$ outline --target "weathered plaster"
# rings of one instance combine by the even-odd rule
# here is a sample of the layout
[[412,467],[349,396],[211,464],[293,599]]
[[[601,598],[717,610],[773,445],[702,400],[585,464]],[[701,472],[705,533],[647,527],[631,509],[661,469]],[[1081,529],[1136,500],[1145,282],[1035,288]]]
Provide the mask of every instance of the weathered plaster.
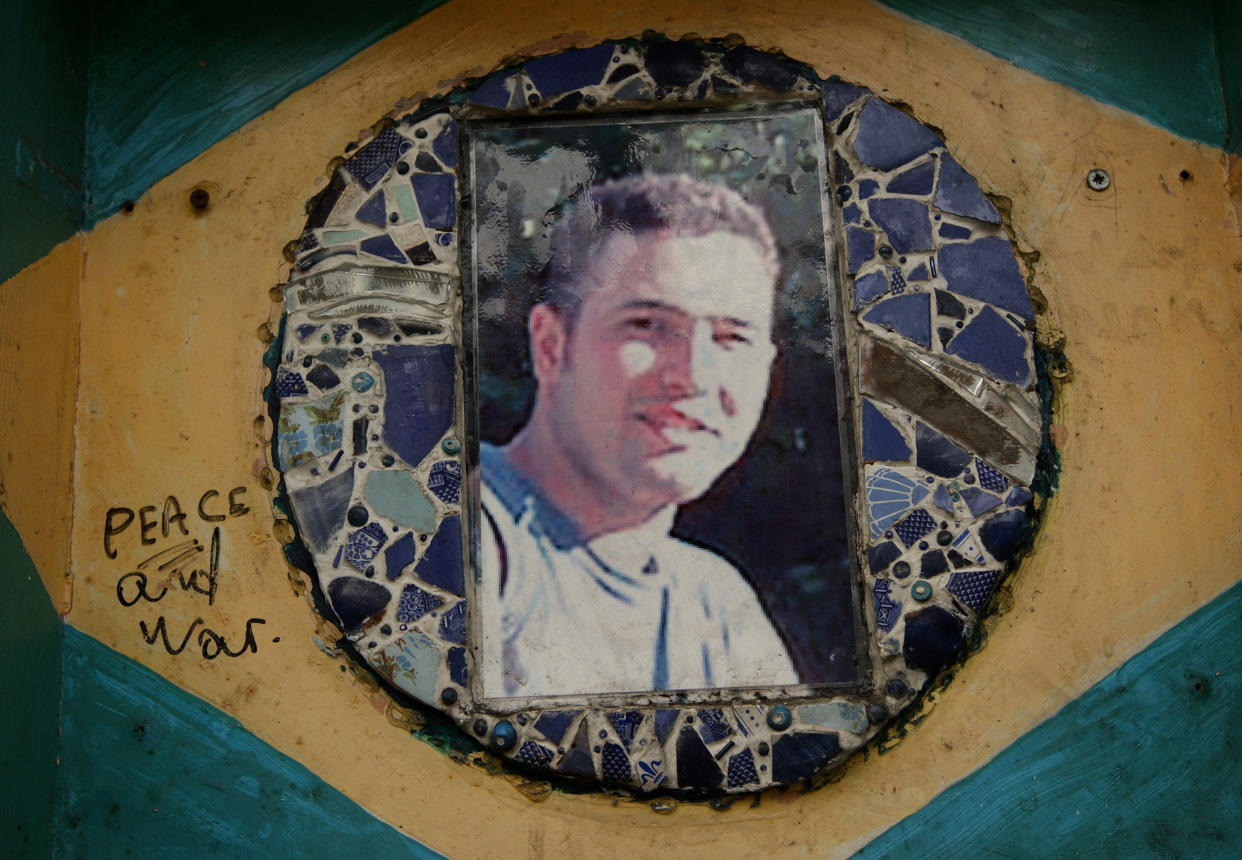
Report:
[[[155,185],[132,212],[100,223],[85,239],[76,493],[73,531],[74,625],[215,704],[381,817],[456,857],[515,853],[634,855],[674,845],[683,857],[760,851],[845,856],[979,766],[1235,579],[1239,542],[1229,514],[1241,503],[1234,460],[1242,432],[1233,410],[1242,360],[1235,266],[1241,258],[1222,152],[1174,136],[869,3],[841,1],[818,8],[781,0],[768,6],[635,3],[624,8],[456,2],[434,11],[293,96]],[[969,661],[920,727],[887,754],[853,762],[835,784],[805,796],[792,792],[724,812],[683,804],[670,816],[603,797],[552,795],[536,806],[509,784],[408,738],[386,720],[384,702],[314,646],[308,604],[292,593],[259,478],[267,451],[252,422],[263,413],[260,331],[273,311],[268,291],[285,273],[280,247],[299,233],[303,202],[323,185],[325,164],[386,111],[494,67],[506,55],[593,43],[651,28],[670,34],[741,35],[909,104],[920,119],[944,130],[950,149],[986,189],[1008,195],[1020,248],[1041,252],[1031,274],[1050,305],[1041,330],[1063,332],[1075,366],[1057,417],[1065,467],[1033,556],[1024,563],[984,649]],[[215,601],[175,588],[158,604],[118,605],[116,580],[147,555],[176,541],[139,548],[137,522],[118,537],[118,559],[106,559],[101,539],[109,506],[159,506],[173,493],[189,513],[205,490],[243,486],[250,512],[222,522],[220,587]],[[256,653],[205,662],[195,642],[177,657],[143,641],[138,625],[165,615],[174,645],[197,616],[239,648],[249,619],[259,617]],[[1104,195],[1088,191],[1082,179],[1094,165],[1109,169],[1114,183]],[[200,214],[185,201],[199,183],[210,189],[212,205]],[[211,529],[192,512],[186,526],[206,544]]]

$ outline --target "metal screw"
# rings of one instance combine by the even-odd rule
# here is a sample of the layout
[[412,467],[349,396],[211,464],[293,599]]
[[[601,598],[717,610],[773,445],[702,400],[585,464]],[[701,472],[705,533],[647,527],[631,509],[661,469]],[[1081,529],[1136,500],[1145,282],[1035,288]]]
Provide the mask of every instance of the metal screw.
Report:
[[209,192],[205,189],[201,188],[195,188],[189,196],[189,202],[195,209],[203,210],[208,207],[210,200]]
[[1111,185],[1111,179],[1108,173],[1104,170],[1100,168],[1094,168],[1088,172],[1086,180],[1088,187],[1095,191],[1100,192],[1105,190]]

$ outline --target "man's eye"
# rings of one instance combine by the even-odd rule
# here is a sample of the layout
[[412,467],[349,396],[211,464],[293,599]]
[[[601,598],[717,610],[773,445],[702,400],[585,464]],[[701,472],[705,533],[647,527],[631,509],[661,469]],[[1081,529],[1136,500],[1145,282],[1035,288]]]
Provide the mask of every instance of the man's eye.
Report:
[[742,346],[749,346],[752,342],[751,338],[740,332],[733,331],[718,332],[715,336],[715,341],[727,348],[732,348]]

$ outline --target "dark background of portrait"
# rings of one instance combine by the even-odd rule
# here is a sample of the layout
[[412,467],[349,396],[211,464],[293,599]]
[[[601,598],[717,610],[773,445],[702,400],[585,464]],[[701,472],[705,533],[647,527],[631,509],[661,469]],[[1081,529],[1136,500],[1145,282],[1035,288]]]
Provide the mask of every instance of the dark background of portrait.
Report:
[[559,204],[576,193],[604,180],[639,172],[680,173],[729,186],[763,209],[777,239],[782,267],[775,298],[775,339],[778,349],[763,417],[743,457],[701,498],[680,508],[673,535],[714,551],[731,561],[752,584],[785,641],[803,683],[849,683],[861,677],[856,662],[857,620],[853,603],[830,317],[830,295],[819,174],[822,148],[814,129],[817,113],[792,111],[775,115],[717,114],[649,120],[649,115],[580,122],[551,120],[474,126],[472,144],[475,277],[478,315],[479,427],[482,441],[503,445],[526,423],[535,395],[525,325],[531,307],[540,300],[538,276],[544,265]]

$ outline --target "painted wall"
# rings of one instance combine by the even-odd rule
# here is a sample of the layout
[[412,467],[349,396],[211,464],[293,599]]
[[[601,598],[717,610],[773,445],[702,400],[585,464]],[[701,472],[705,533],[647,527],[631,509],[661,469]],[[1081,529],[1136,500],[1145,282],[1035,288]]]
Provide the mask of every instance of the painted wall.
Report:
[[[941,793],[997,756],[1235,582],[1240,540],[1227,513],[1242,507],[1233,455],[1242,437],[1236,380],[1242,367],[1238,202],[1219,122],[1201,134],[1156,115],[1164,90],[1128,113],[1058,84],[1057,63],[1020,68],[934,28],[870,3],[840,0],[815,9],[784,0],[762,6],[637,3],[607,11],[528,0],[505,6],[455,0],[372,45],[372,36],[395,24],[371,21],[325,65],[297,39],[284,44],[175,17],[167,46],[155,38],[158,7],[98,36],[91,112],[92,168],[92,199],[101,217],[133,197],[133,212],[111,215],[4,284],[0,358],[16,371],[0,427],[4,508],[73,628],[66,678],[130,678],[113,691],[131,716],[167,694],[141,666],[198,699],[180,712],[189,724],[247,734],[391,824],[451,856],[634,854],[674,848],[685,856],[769,852],[845,856],[930,802],[951,821],[972,820],[976,795]],[[1073,367],[1056,418],[1066,468],[1033,555],[1010,586],[985,641],[906,739],[846,768],[837,782],[809,795],[788,792],[724,812],[684,804],[661,816],[644,804],[551,793],[451,758],[407,735],[413,720],[316,643],[316,621],[279,548],[286,529],[271,509],[261,355],[277,312],[269,292],[288,272],[280,249],[300,231],[304,202],[324,185],[327,162],[383,114],[516,56],[636,34],[651,26],[671,35],[733,33],[908,103],[919,118],[944,130],[951,150],[987,189],[1009,196],[1014,230],[1049,309],[1039,320],[1041,337],[1064,342]],[[219,528],[220,584],[214,599],[176,587],[157,603],[117,594],[118,580],[154,553],[191,538],[206,546]],[[1120,88],[1162,43],[1144,35],[1145,55],[1099,50],[1095,81]],[[115,745],[118,768],[166,798],[204,784],[196,775],[143,771],[122,759],[136,750]],[[1238,760],[1205,741],[1187,760],[1187,780],[1211,767],[1236,773]],[[62,768],[62,824],[81,800],[90,768]],[[1109,759],[1121,784],[1149,791],[1151,772],[1130,767],[1120,750]],[[923,818],[894,834],[924,850],[945,825]],[[102,534],[114,507],[136,513],[108,556]],[[76,763],[109,746],[83,729],[66,749]],[[1096,165],[1110,170],[1114,185],[1102,196],[1085,188],[1085,172]],[[1043,833],[1046,820],[1020,806],[1005,827]],[[1203,19],[1187,13],[1188,40],[1168,38],[1169,51],[1201,44]],[[1164,699],[1139,696],[1134,707],[1144,723],[1169,712]],[[1087,786],[1081,808],[1101,814],[1112,798]],[[1196,65],[1190,79],[1166,75],[1167,89],[1197,87],[1207,74]],[[213,203],[202,213],[186,202],[193,188],[208,188]],[[162,533],[170,495],[188,519]],[[1061,797],[1037,792],[1028,802],[1055,815]],[[231,658],[216,643],[237,650],[250,631],[255,649]],[[1223,696],[1209,708],[1212,721],[1231,718]],[[1194,819],[1168,815],[1173,841]],[[140,71],[144,64],[165,70],[154,89]],[[962,27],[961,34],[1002,55],[982,34]],[[94,806],[89,820],[110,833],[106,812]],[[1196,652],[1194,671],[1207,675],[1212,656]],[[1236,46],[1222,50],[1222,68],[1236,68]],[[994,761],[1005,769],[1032,766],[1020,757]],[[143,806],[117,804],[135,824]],[[47,389],[56,396],[29,401],[24,392]],[[142,507],[154,523],[143,542]]]

